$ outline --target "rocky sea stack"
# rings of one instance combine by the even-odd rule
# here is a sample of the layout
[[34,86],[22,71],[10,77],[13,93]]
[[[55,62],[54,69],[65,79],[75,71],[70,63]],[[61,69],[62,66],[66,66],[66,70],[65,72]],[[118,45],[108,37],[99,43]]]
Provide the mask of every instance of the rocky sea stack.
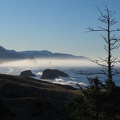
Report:
[[32,77],[37,76],[30,71],[32,70],[25,70],[27,71],[22,71],[20,74],[20,76]]
[[56,69],[48,69],[44,70],[42,75],[41,78],[42,79],[54,79],[60,77],[69,77],[69,75],[68,74],[63,72],[64,71],[60,71]]

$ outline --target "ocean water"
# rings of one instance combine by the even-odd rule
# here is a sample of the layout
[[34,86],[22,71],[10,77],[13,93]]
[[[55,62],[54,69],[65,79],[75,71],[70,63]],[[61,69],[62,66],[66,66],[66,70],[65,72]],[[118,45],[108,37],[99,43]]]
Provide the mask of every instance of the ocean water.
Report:
[[[25,70],[30,70],[36,75],[35,79],[40,80],[46,81],[58,84],[66,85],[70,85],[77,88],[79,86],[75,85],[78,84],[82,86],[87,86],[89,83],[87,77],[96,77],[96,76],[104,83],[106,79],[106,76],[102,74],[96,74],[100,72],[101,68],[95,64],[87,60],[62,60],[44,59],[40,59],[35,61],[26,60],[22,60],[9,62],[1,63],[0,66],[0,73],[5,74],[16,75],[20,75],[21,72]],[[52,80],[44,79],[40,79],[40,78],[42,74],[43,70],[45,70],[46,69],[57,69],[66,73],[70,76],[69,77],[50,79]],[[113,79],[117,86],[120,86],[120,74],[116,74],[113,78]],[[81,73],[97,73],[95,74],[79,74]],[[119,72],[120,71],[120,67],[119,66],[116,68]]]

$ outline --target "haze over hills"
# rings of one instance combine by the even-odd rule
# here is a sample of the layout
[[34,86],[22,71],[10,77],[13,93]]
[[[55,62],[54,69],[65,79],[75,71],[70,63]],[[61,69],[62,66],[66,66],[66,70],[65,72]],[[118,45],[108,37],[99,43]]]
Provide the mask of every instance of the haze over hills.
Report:
[[69,54],[57,53],[53,53],[49,51],[45,50],[39,51],[33,51],[31,50],[18,52],[14,50],[9,50],[1,46],[0,47],[0,59],[12,59],[10,60],[15,59],[24,59],[32,57],[37,58],[49,58],[64,59],[89,59],[87,57],[81,56],[76,56]]
[[8,50],[1,46],[0,47],[0,59],[19,59],[24,58],[24,56],[20,54],[18,54],[20,53],[13,50]]

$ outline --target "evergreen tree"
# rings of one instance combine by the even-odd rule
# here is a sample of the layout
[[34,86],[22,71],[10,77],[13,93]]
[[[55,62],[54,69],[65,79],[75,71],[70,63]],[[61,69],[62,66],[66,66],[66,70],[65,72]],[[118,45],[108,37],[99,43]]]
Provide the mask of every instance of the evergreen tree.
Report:
[[72,120],[115,120],[113,119],[117,120],[117,117],[116,117],[120,110],[120,103],[118,102],[120,99],[119,97],[118,99],[116,94],[115,96],[115,92],[111,91],[108,90],[97,77],[93,78],[88,78],[89,82],[89,86],[84,89],[81,86],[80,89],[82,93],[83,94],[78,97],[72,98],[72,99],[69,104],[69,108],[71,109],[70,114]]

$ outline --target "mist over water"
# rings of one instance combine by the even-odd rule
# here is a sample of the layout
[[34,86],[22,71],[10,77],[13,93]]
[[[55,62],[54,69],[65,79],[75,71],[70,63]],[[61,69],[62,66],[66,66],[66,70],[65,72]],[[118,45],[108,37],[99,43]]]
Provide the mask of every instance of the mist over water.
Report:
[[5,67],[9,66],[14,67],[34,67],[32,66],[39,67],[70,67],[85,66],[96,66],[95,63],[93,63],[88,60],[84,60],[68,59],[31,59],[33,60],[29,59],[25,59],[27,60],[19,60],[13,61],[15,60],[8,62],[4,62],[0,64],[0,66]]
[[[19,75],[20,75],[21,72],[25,70],[31,70],[35,75],[36,73],[36,79],[40,80],[40,76],[42,75],[43,70],[48,69],[57,69],[62,71],[66,73],[71,77],[67,78],[61,78],[53,80],[44,80],[47,81],[52,82],[54,83],[70,85],[74,86],[78,83],[82,85],[87,85],[88,83],[87,77],[93,77],[98,76],[100,80],[104,80],[103,81],[107,78],[106,77],[105,75],[88,75],[76,74],[81,71],[96,72],[100,71],[101,68],[94,63],[88,60],[68,59],[27,59],[25,60],[17,60],[6,62],[4,62],[0,63],[0,73],[4,74]],[[120,83],[119,81],[120,75],[117,75],[113,78],[115,78],[117,85],[120,85]]]
[[29,69],[33,71],[48,69],[48,68],[51,69],[66,69],[81,68],[89,67],[93,67],[97,66],[93,63],[87,60],[82,60],[66,59],[31,59],[33,60],[29,59],[24,59],[26,60],[16,60],[5,62],[0,63],[0,73],[6,74],[19,75],[21,71],[25,70],[29,70]]

